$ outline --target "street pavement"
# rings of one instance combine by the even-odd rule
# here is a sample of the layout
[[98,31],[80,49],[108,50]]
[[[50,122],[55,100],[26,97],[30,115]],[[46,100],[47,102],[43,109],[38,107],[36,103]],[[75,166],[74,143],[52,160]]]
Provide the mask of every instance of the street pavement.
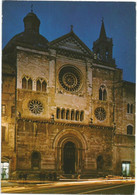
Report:
[[81,180],[83,179],[75,180],[63,180],[55,182],[49,181],[13,181],[2,181],[1,184],[1,192],[4,193],[23,193],[30,194],[28,193],[39,194],[135,194],[135,180],[130,178],[131,179],[112,179],[114,180],[103,179],[99,178],[101,179],[95,179]]

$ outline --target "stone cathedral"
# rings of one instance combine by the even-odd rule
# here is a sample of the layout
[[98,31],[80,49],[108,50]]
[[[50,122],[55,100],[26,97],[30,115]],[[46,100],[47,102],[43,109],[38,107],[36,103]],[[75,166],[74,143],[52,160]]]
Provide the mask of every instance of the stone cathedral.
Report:
[[90,50],[74,32],[72,25],[69,33],[50,42],[39,33],[40,21],[34,13],[30,12],[24,18],[24,31],[11,39],[3,50],[2,59],[2,103],[1,110],[2,114],[1,131],[1,169],[2,179],[19,179],[23,178],[28,179],[46,179],[51,178],[56,175],[64,177],[69,177],[78,175],[82,178],[90,178],[111,175],[134,176],[135,166],[135,84],[122,80],[122,70],[117,67],[112,55],[113,53],[113,43],[112,38],[108,38],[105,30],[104,21],[102,21],[99,38],[93,44],[93,51]]

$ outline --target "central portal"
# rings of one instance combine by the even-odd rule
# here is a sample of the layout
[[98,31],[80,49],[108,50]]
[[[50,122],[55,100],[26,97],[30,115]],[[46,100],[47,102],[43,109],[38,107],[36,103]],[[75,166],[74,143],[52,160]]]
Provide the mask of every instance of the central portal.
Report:
[[67,174],[71,174],[75,173],[75,151],[76,153],[75,144],[72,142],[67,142],[64,147],[64,152],[63,150],[64,154],[64,173]]

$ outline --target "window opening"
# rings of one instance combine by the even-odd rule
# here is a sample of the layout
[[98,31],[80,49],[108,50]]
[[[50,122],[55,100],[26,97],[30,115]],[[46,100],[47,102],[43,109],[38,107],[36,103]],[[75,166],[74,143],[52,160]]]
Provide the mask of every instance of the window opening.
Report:
[[40,80],[37,80],[37,91],[41,91],[41,84]]
[[99,92],[99,100],[100,100],[104,99],[102,97],[102,91],[100,87]]
[[28,81],[28,89],[32,90],[32,82],[31,77]]
[[60,110],[61,109],[57,108],[57,113],[56,114],[58,120],[60,117]]
[[71,120],[74,120],[74,110],[72,110],[71,113]]
[[27,87],[27,81],[25,77],[22,79],[22,89],[26,89]]
[[46,82],[44,80],[42,83],[42,91],[46,91]]
[[2,114],[5,115],[6,113],[6,105],[2,105]]
[[129,108],[130,106],[128,103],[127,106],[127,113],[130,113],[129,109],[130,110]]
[[83,121],[84,119],[84,113],[85,112],[81,111],[80,116],[80,121]]
[[15,115],[15,106],[12,106],[11,109],[11,117],[14,117]]
[[109,53],[107,48],[105,55],[106,56],[106,60],[108,60]]
[[102,85],[99,90],[99,100],[101,100],[106,101],[107,97],[107,92],[104,85]]
[[128,135],[132,135],[133,133],[133,127],[130,125],[128,125],[127,128],[127,133]]
[[63,108],[61,111],[61,119],[64,119],[65,117],[65,110]]
[[79,111],[76,111],[76,121],[80,120],[79,119]]
[[67,110],[66,113],[66,120],[67,120],[71,119],[69,117],[69,110]]
[[103,100],[105,101],[107,98],[107,94],[106,89],[104,89],[103,94]]

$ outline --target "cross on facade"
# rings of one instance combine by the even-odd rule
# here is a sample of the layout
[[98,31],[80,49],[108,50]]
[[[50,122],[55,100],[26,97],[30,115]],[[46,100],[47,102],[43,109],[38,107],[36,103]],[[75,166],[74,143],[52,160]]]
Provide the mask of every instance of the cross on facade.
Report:
[[73,25],[71,25],[71,32],[73,32]]

